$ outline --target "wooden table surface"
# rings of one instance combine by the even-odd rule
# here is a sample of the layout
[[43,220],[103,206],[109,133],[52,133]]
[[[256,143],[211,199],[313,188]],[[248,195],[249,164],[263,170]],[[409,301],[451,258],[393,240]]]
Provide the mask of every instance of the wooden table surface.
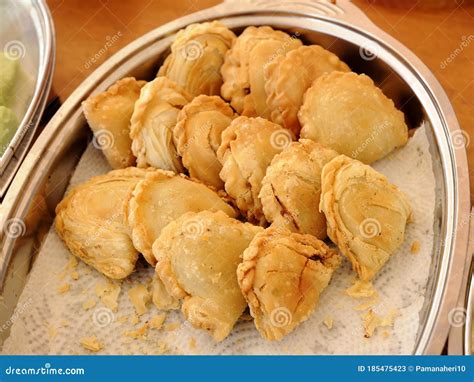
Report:
[[[446,91],[455,109],[459,122],[467,137],[466,141],[470,168],[474,170],[474,0],[426,0],[422,1],[394,0],[365,1],[357,0],[355,2],[377,25],[407,46],[432,70]],[[57,41],[56,68],[53,85],[54,91],[64,100],[95,69],[109,57],[121,48],[141,35],[160,25],[189,13],[218,4],[219,0],[52,0],[48,0],[55,24]],[[474,171],[471,169],[471,200],[474,200]],[[104,47],[108,47],[94,62],[90,61],[100,50],[104,51]]]

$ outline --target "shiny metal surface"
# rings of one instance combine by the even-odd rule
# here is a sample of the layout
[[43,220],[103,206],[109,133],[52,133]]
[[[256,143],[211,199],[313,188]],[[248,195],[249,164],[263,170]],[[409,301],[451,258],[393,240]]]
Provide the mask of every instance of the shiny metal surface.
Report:
[[13,35],[19,42],[26,53],[34,56],[36,74],[35,72],[34,87],[30,100],[16,132],[2,156],[0,156],[0,200],[4,195],[29,148],[45,107],[51,86],[55,60],[55,49],[54,28],[51,16],[44,0],[12,2],[11,7],[15,7],[15,12],[22,16],[21,25],[33,26],[27,34]]
[[[181,18],[156,29],[136,40],[116,54],[93,73],[76,90],[52,119],[30,151],[4,200],[2,226],[11,219],[24,219],[27,215],[33,222],[30,227],[27,223],[24,235],[16,238],[2,237],[0,265],[1,281],[6,291],[10,280],[11,264],[17,256],[16,248],[34,236],[37,230],[33,217],[43,215],[34,201],[44,200],[50,215],[63,194],[72,171],[90,135],[80,109],[80,102],[92,94],[103,91],[122,76],[131,75],[145,79],[152,78],[167,52],[174,33],[190,23],[218,19],[238,32],[249,25],[269,25],[293,33],[298,32],[304,41],[319,44],[339,55],[354,71],[367,73],[405,113],[409,127],[417,127],[423,119],[429,121],[432,127],[430,139],[434,170],[437,180],[435,222],[435,243],[431,276],[426,292],[425,305],[420,315],[421,324],[414,354],[439,354],[444,346],[450,327],[448,315],[456,305],[463,283],[462,275],[466,264],[470,213],[469,180],[465,148],[456,148],[452,141],[460,131],[454,112],[446,95],[432,73],[406,48],[376,27],[349,1],[338,1],[336,5],[326,2],[304,0],[291,2],[263,1],[228,1],[215,7]],[[23,273],[27,273],[29,265],[24,266]],[[367,53],[376,53],[368,58]]]

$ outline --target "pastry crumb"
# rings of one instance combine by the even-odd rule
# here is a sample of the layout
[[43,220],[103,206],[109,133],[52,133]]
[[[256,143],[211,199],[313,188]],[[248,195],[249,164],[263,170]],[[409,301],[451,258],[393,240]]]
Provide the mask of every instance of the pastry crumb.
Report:
[[130,300],[133,305],[138,316],[141,316],[148,311],[147,303],[151,300],[151,295],[148,289],[145,285],[140,284],[128,290],[128,296]]
[[413,254],[417,254],[420,250],[421,245],[419,241],[417,240],[415,240],[412,244],[410,248],[410,252]]
[[82,304],[82,306],[84,310],[88,310],[96,306],[96,300],[92,299],[90,299],[86,301]]
[[62,319],[60,322],[60,327],[68,327],[70,325],[69,321]]
[[148,329],[148,323],[144,323],[141,327],[135,330],[130,331],[126,331],[124,334],[125,336],[130,337],[136,339],[146,339],[146,337]]
[[163,313],[163,314],[156,315],[151,318],[148,323],[150,327],[150,328],[159,330],[160,329],[161,329],[166,318],[166,314]]
[[394,322],[395,317],[398,315],[398,311],[396,309],[392,309],[386,316],[380,316],[375,313],[371,308],[369,311],[362,316],[364,328],[364,338],[370,338],[374,334],[377,328],[382,327],[392,327]]
[[58,288],[58,292],[61,294],[64,294],[70,291],[70,284],[66,283],[62,285]]
[[128,316],[125,315],[123,316],[118,317],[117,322],[121,323],[122,324],[126,323],[128,320]]
[[377,303],[379,299],[379,297],[378,295],[374,295],[369,301],[359,304],[354,307],[354,310],[359,311],[361,311],[369,309],[375,306]]
[[330,330],[332,329],[334,320],[333,319],[331,316],[326,316],[323,321],[323,324]]
[[84,348],[93,352],[97,352],[103,349],[103,344],[99,342],[95,335],[90,337],[86,337],[81,339],[81,344]]
[[191,337],[189,341],[189,347],[192,351],[193,350],[196,348],[196,339],[193,337]]
[[131,316],[130,319],[130,323],[134,325],[139,323],[140,321],[139,317],[135,314]]
[[116,312],[118,308],[118,299],[121,289],[120,285],[114,283],[109,281],[105,282],[98,283],[95,287],[95,293],[100,299],[102,303],[112,311]]
[[79,273],[76,271],[75,271],[71,273],[71,278],[74,280],[78,280],[79,278]]
[[377,291],[374,288],[372,283],[367,281],[356,280],[354,284],[350,287],[346,289],[346,294],[354,298],[362,298],[373,297],[378,295]]
[[384,330],[382,333],[382,337],[384,338],[388,338],[391,334],[388,330]]

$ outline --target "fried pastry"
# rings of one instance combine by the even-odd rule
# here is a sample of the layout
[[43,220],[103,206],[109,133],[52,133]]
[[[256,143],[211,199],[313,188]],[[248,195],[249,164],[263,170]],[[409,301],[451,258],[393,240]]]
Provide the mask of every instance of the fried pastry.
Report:
[[243,294],[248,303],[256,326],[262,337],[268,340],[280,340],[308,318],[317,305],[321,292],[327,287],[334,271],[340,264],[340,256],[336,250],[330,248],[323,242],[311,235],[294,233],[282,228],[275,228],[271,227],[256,235],[243,255],[243,261],[237,268],[237,278]]
[[96,95],[91,96],[82,103],[82,108],[87,121],[95,136],[95,140],[97,144],[102,150],[110,166],[115,169],[119,168],[123,168],[135,165],[135,159],[131,148],[132,142],[130,136],[130,121],[135,103],[140,94],[140,89],[147,83],[144,81],[138,81],[132,77],[120,79],[106,91]]
[[268,26],[257,27],[249,26],[243,32],[234,42],[231,49],[226,54],[225,61],[221,69],[224,82],[221,89],[221,96],[230,102],[233,108],[240,114],[253,117],[259,116],[269,119],[270,113],[266,102],[267,96],[265,89],[264,69],[280,56],[302,45],[300,40],[281,31],[277,31]]
[[262,225],[266,223],[261,203],[258,197],[261,187],[261,183],[267,168],[274,156],[280,152],[291,143],[293,137],[290,131],[282,128],[278,125],[261,118],[251,118],[242,116],[235,119],[222,134],[222,141],[217,153],[218,158],[223,165],[220,175],[225,184],[225,190],[236,202],[238,208],[249,221]]
[[323,74],[335,71],[347,72],[351,69],[334,54],[317,45],[312,45],[308,46],[301,46],[288,52],[284,56],[280,56],[265,68],[265,88],[267,96],[267,104],[270,110],[271,120],[293,131],[295,135],[299,134],[301,128],[298,119],[297,114],[303,102],[303,96],[307,89],[312,85],[313,81]]
[[299,142],[294,142],[279,154],[275,156],[267,170],[262,182],[262,187],[259,195],[263,208],[266,220],[275,226],[284,227],[293,232],[313,235],[320,239],[326,239],[326,220],[324,214],[319,209],[321,190],[321,172],[324,165],[338,155],[334,150],[328,149],[313,141],[302,138]]
[[129,197],[126,207],[126,217],[131,230],[131,236],[135,247],[151,265],[155,265],[156,261],[152,253],[153,242],[158,238],[163,227],[186,212],[198,212],[204,210],[217,211],[221,210],[231,217],[237,216],[234,210],[224,199],[225,195],[219,194],[212,189],[196,181],[191,180],[183,175],[177,175],[169,171],[157,170],[147,174],[145,179],[139,182]]
[[341,252],[348,257],[361,280],[366,281],[371,280],[403,242],[406,225],[411,215],[411,209],[406,196],[395,186],[389,183],[385,176],[379,173],[369,166],[341,154],[324,166],[322,173],[322,188],[320,208],[324,213],[327,219],[328,235],[333,242],[337,244]]
[[123,207],[127,196],[140,180],[144,179],[149,171],[131,167],[126,169],[115,170],[103,175],[94,177],[88,181],[71,189],[63,200],[56,206],[56,216],[55,227],[58,234],[73,254],[108,277],[115,279],[121,279],[127,277],[133,270],[138,257],[138,253],[131,241],[128,228],[124,221]]
[[183,300],[182,311],[186,319],[195,327],[208,330],[216,341],[220,341],[227,337],[236,322],[244,311],[247,305],[237,282],[236,269],[241,260],[241,256],[256,233],[264,229],[231,218],[222,212],[203,211],[198,213],[186,213],[163,228],[160,237],[153,243],[153,252],[157,261],[156,271],[170,295]]
[[144,167],[151,166],[159,169],[170,170],[178,173],[183,171],[181,161],[177,153],[173,137],[173,131],[179,111],[192,99],[191,95],[174,82],[165,77],[159,77],[148,83],[142,88],[140,96],[136,103],[131,120],[130,136],[132,140],[132,150],[137,159],[137,167]]
[[182,158],[183,165],[189,172],[190,176],[199,180],[218,189],[223,189],[223,183],[219,176],[222,167],[217,158],[216,152],[221,142],[221,136],[222,132],[232,121],[234,114],[232,108],[219,97],[215,96],[210,96],[202,95],[192,99],[194,100],[183,108],[178,115],[177,123],[174,129],[174,136],[177,146],[178,153]]
[[197,24],[193,24],[178,32],[175,40],[171,46],[171,52],[158,72],[158,76],[165,76],[174,81],[185,89],[194,96],[202,94],[211,95],[219,95],[222,82],[222,77],[220,73],[220,69],[224,61],[225,54],[231,46],[236,37],[234,33],[221,23],[216,21]]
[[301,137],[311,139],[335,150],[340,153],[369,164],[385,156],[395,149],[405,145],[408,139],[408,132],[403,113],[395,108],[393,101],[386,97],[367,75],[362,74],[333,72],[319,77],[305,93],[303,104],[298,114],[299,120],[302,126]]

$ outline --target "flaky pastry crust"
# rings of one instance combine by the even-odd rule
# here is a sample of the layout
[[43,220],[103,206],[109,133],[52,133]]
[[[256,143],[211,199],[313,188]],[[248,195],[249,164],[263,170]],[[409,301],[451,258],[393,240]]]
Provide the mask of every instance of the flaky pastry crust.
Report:
[[411,210],[407,197],[394,185],[389,183],[385,176],[379,173],[369,166],[345,156],[341,155],[331,161],[323,168],[322,177],[322,190],[320,208],[327,218],[328,234],[332,241],[337,244],[341,252],[348,257],[361,280],[366,281],[371,280],[403,242],[406,225],[411,216]]
[[130,121],[133,111],[135,103],[140,94],[140,89],[147,83],[144,81],[138,81],[132,77],[128,77],[120,80],[107,89],[107,91],[88,97],[82,104],[82,108],[87,121],[91,129],[94,133],[97,144],[102,150],[110,166],[115,169],[128,167],[135,165],[135,158],[132,152],[131,146],[132,144],[130,136]]
[[194,96],[202,94],[211,95],[219,95],[221,86],[223,81],[220,73],[220,69],[224,61],[225,54],[231,46],[236,37],[234,33],[221,23],[217,21],[212,21],[199,24],[191,24],[183,30],[179,31],[171,47],[171,52],[158,72],[158,76],[165,76],[174,81],[185,89]]
[[132,140],[132,150],[137,159],[137,167],[144,167],[151,166],[160,169],[173,171],[178,173],[183,171],[181,160],[177,153],[173,136],[173,131],[179,111],[192,99],[191,95],[174,82],[165,77],[159,77],[143,86],[139,99],[136,101],[131,121],[130,136]]
[[225,200],[226,196],[223,192],[218,193],[211,188],[197,181],[190,179],[182,174],[178,175],[170,171],[156,170],[147,174],[146,178],[137,184],[127,201],[126,214],[127,222],[131,230],[131,237],[135,247],[151,265],[156,265],[156,260],[152,253],[152,247],[153,243],[166,225],[183,214],[191,211],[196,212],[204,210],[217,211],[221,210],[233,218],[237,215],[234,210]]
[[231,49],[226,54],[225,61],[221,68],[224,82],[221,89],[221,96],[230,102],[233,108],[240,114],[253,117],[261,116],[268,119],[271,115],[266,103],[267,95],[265,89],[265,82],[264,73],[265,67],[269,65],[280,56],[302,45],[300,40],[281,31],[274,30],[268,26],[257,27],[249,26],[243,32],[234,42]]
[[404,121],[404,114],[395,108],[393,101],[385,96],[369,77],[364,74],[333,72],[319,77],[305,93],[303,104],[298,114],[299,120],[302,126],[301,137],[311,139],[333,149],[339,153],[369,164],[385,156],[395,149],[404,146],[408,139],[408,128]]
[[302,138],[299,142],[293,142],[284,150],[273,158],[271,164],[267,169],[259,196],[262,204],[266,220],[274,226],[284,227],[293,232],[309,234],[313,235],[320,239],[326,239],[326,220],[324,214],[319,211],[319,207],[321,192],[321,174],[323,166],[338,155],[334,150],[328,149],[313,141]]
[[174,136],[176,143],[178,153],[182,158],[183,165],[189,172],[190,176],[199,180],[218,189],[223,189],[223,183],[219,176],[222,166],[217,158],[217,150],[221,142],[221,135],[224,129],[231,123],[235,116],[232,108],[219,97],[215,96],[210,96],[202,95],[195,98],[180,111],[174,131]]
[[301,46],[288,52],[283,56],[281,56],[265,69],[265,88],[267,96],[267,104],[270,110],[271,120],[293,131],[293,132],[298,137],[301,127],[298,120],[297,114],[303,102],[303,96],[306,91],[320,75],[334,71],[347,72],[351,69],[334,54],[317,45],[312,45],[308,46]]
[[249,221],[262,225],[266,223],[261,203],[258,197],[261,187],[261,183],[267,168],[274,156],[282,151],[285,147],[291,143],[293,136],[290,131],[262,118],[241,117],[235,119],[222,134],[222,141],[217,153],[218,158],[222,164],[220,175],[225,184],[225,190],[236,202],[238,208]]
[[340,265],[340,256],[336,250],[330,248],[323,242],[310,235],[292,233],[285,229],[271,227],[256,235],[243,255],[243,262],[238,266],[237,277],[243,294],[249,305],[251,313],[255,321],[255,325],[262,337],[268,340],[280,340],[297,326],[308,318],[316,306],[321,293],[327,286],[334,271]]
[[56,214],[55,227],[58,234],[73,254],[108,277],[115,279],[121,279],[127,277],[134,269],[138,256],[138,252],[134,247],[130,238],[128,228],[124,221],[123,206],[127,196],[140,180],[144,179],[149,170],[130,167],[130,168],[111,171],[107,174],[94,177],[84,183],[72,188],[61,202],[56,206]]
[[246,303],[238,286],[236,273],[237,267],[241,260],[241,255],[256,233],[264,229],[231,218],[222,212],[203,211],[198,213],[187,213],[167,225],[153,245],[153,253],[157,260],[156,271],[171,296],[183,300],[182,311],[186,319],[195,327],[208,330],[216,341],[220,341],[227,337],[235,324],[246,308]]

